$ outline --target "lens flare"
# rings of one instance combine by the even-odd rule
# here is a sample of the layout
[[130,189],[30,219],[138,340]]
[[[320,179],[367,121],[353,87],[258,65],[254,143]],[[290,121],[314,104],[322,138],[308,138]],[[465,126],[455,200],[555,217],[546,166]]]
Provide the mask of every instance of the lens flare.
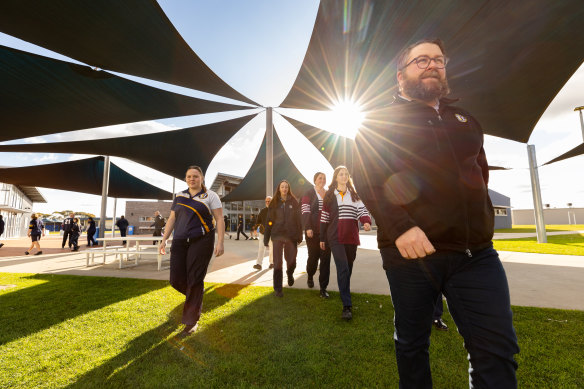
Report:
[[361,109],[358,104],[350,101],[343,101],[334,105],[331,110],[332,118],[332,126],[338,134],[349,138],[354,139],[365,118],[365,113],[361,111]]

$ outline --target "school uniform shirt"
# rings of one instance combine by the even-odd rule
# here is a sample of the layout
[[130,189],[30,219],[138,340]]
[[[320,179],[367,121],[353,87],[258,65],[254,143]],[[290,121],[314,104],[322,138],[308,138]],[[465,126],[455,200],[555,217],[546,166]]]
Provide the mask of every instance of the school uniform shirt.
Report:
[[37,219],[32,219],[29,224],[29,228],[31,235],[42,235],[42,231],[44,228],[44,226],[41,220]]
[[174,239],[187,239],[199,237],[210,233],[214,233],[215,227],[213,221],[212,209],[223,208],[219,196],[214,192],[210,190],[202,190],[193,196],[186,190],[175,194],[171,210],[175,212]]
[[371,224],[371,219],[369,213],[360,199],[354,202],[349,191],[342,193],[335,189],[334,193],[336,201],[325,202],[321,213],[320,226],[320,241],[324,242],[328,240],[328,244],[338,243],[360,245],[358,220],[363,224],[367,223]]
[[318,193],[315,188],[311,188],[304,194],[301,200],[302,223],[304,230],[313,230],[313,235],[319,235],[320,230],[319,228],[320,220],[320,216],[322,211],[323,203],[323,199]]

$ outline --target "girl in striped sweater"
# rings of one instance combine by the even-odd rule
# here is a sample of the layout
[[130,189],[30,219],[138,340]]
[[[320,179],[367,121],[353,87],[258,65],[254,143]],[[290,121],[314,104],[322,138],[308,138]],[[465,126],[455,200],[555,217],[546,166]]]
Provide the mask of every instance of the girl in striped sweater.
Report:
[[350,291],[350,279],[358,245],[360,244],[359,237],[359,228],[358,221],[363,223],[365,231],[371,230],[371,219],[368,212],[355,190],[347,168],[339,165],[334,172],[332,181],[324,198],[320,222],[320,247],[324,250],[326,246],[325,241],[330,246],[337,270],[337,280],[343,306],[342,318],[349,321],[352,317],[352,307]]

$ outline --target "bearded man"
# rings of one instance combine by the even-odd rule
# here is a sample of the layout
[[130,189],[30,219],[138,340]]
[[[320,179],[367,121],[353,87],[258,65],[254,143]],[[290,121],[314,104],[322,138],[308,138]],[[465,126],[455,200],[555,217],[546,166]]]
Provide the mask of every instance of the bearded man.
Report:
[[356,137],[357,170],[355,184],[364,203],[373,215],[378,226],[378,242],[395,309],[394,324],[394,339],[401,388],[432,388],[432,383],[428,353],[434,308],[439,294],[443,293],[469,356],[470,386],[479,388],[513,388],[517,387],[515,354],[519,352],[512,316],[507,278],[497,253],[493,248],[494,211],[487,190],[489,171],[483,145],[483,132],[478,122],[466,111],[452,104],[456,101],[444,97],[450,92],[446,77],[447,58],[441,40],[423,40],[404,48],[397,57],[397,77],[399,93],[389,108],[373,117]]

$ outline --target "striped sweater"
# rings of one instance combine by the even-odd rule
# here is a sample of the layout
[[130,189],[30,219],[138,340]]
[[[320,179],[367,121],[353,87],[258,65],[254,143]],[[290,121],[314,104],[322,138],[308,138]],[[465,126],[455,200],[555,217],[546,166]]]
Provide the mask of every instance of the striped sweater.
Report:
[[320,222],[320,242],[328,241],[329,245],[334,243],[360,245],[358,220],[363,224],[367,223],[371,224],[371,219],[369,213],[361,200],[353,201],[350,192],[340,193],[336,188],[334,192],[336,200],[323,204]]
[[314,236],[318,236],[320,229],[319,225],[320,223],[320,216],[322,209],[323,204],[323,200],[314,188],[310,188],[302,197],[301,202],[302,222],[304,230],[313,230]]

